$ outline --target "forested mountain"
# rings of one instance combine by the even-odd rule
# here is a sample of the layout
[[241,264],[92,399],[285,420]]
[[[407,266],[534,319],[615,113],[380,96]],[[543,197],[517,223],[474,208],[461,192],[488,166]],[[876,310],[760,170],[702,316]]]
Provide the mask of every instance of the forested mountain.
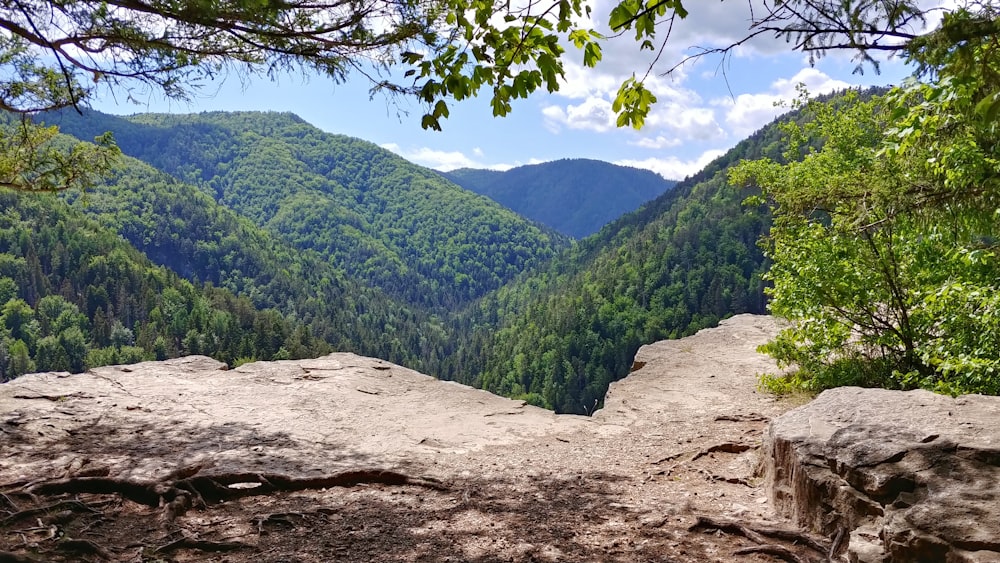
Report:
[[194,115],[143,115],[121,118],[90,112],[66,112],[45,117],[64,131],[84,139],[110,129],[123,152],[202,189],[216,201],[279,236],[299,249],[314,251],[342,271],[415,305],[452,309],[504,284],[520,273],[541,264],[569,242],[564,237],[541,228],[500,205],[464,189],[373,144],[353,138],[325,133],[289,113],[206,113]]
[[742,201],[750,194],[728,185],[722,172],[743,158],[780,157],[779,133],[774,124],[756,133],[703,170],[636,212],[627,215],[562,254],[537,275],[517,281],[488,296],[465,314],[460,323],[473,335],[448,362],[445,375],[501,394],[518,397],[561,412],[590,413],[603,397],[610,382],[625,376],[640,344],[687,335],[718,322],[724,316],[742,312],[765,313],[762,275],[767,266],[756,242],[771,222],[765,208],[743,208]]
[[247,299],[234,297],[229,291],[208,286],[201,289],[151,261],[124,241],[114,230],[74,209],[54,195],[27,195],[0,191],[0,381],[31,371],[63,370],[79,371],[92,366],[165,358],[185,354],[208,354],[228,362],[257,358],[307,357],[328,352],[332,346],[313,337],[305,324],[287,319],[274,309],[258,310]]
[[472,169],[460,169],[442,174],[466,189],[485,195],[524,216],[550,227],[563,234],[579,239],[595,233],[610,222],[663,194],[675,184],[650,171],[586,159],[566,159],[547,163],[517,167],[504,172]]
[[[781,152],[775,127],[767,128],[650,203],[606,226],[597,234],[573,244],[482,198],[362,141],[321,133],[288,114],[241,113],[192,116],[145,115],[122,119],[96,114],[60,117],[63,127],[83,137],[111,128],[125,151],[147,159],[160,170],[126,157],[105,184],[84,195],[72,191],[62,198],[116,232],[152,259],[195,282],[211,284],[206,291],[228,296],[285,326],[269,347],[218,352],[223,359],[242,356],[266,359],[330,348],[371,355],[565,412],[591,412],[612,381],[625,375],[638,345],[691,333],[735,312],[764,312],[762,273],[766,265],[755,242],[770,223],[765,211],[740,206],[747,194],[728,186],[719,172],[740,159]],[[188,351],[184,336],[171,350]]]
[[[115,231],[152,260],[196,283],[207,283],[249,299],[256,308],[276,310],[308,328],[310,336],[336,350],[351,351],[381,358],[433,372],[441,355],[444,332],[438,320],[416,307],[391,298],[380,290],[352,280],[315,252],[300,250],[221,205],[191,185],[179,181],[137,160],[125,156],[121,164],[105,182],[83,196],[77,192],[67,192],[66,199],[108,228]],[[257,359],[270,359],[269,355],[253,355]]]

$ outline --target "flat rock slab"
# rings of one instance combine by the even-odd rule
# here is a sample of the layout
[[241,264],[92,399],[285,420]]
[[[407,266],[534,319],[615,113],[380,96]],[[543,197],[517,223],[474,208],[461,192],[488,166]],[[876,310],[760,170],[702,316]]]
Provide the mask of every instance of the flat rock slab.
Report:
[[[317,359],[247,364],[231,370],[205,356],[98,369],[82,374],[37,373],[0,385],[0,560],[6,551],[45,562],[114,561],[225,561],[232,563],[291,561],[302,563],[599,561],[603,563],[733,561],[735,552],[751,543],[743,536],[692,527],[700,517],[774,522],[761,481],[754,477],[763,430],[769,419],[791,407],[756,390],[757,373],[774,369],[771,361],[754,350],[778,330],[773,318],[741,314],[693,337],[642,347],[631,375],[613,385],[603,408],[592,417],[560,415],[374,359],[339,353]],[[62,482],[90,484],[89,477],[162,487],[174,494],[202,477],[251,494],[213,501],[213,488],[197,486],[205,501],[187,509],[164,496],[146,506],[105,491],[70,491],[87,506],[57,494],[30,494]],[[104,556],[64,550],[90,548],[92,544],[63,542],[60,538],[93,542]],[[58,535],[36,521],[42,517],[57,519]],[[739,556],[740,561],[767,563],[769,555]],[[55,505],[59,512],[40,516],[31,511]],[[281,479],[298,485],[274,491]]]
[[765,455],[768,492],[776,510],[801,525],[831,535],[842,529],[850,540],[848,550],[853,561],[1000,561],[1000,424],[1000,398],[970,395],[953,398],[920,390],[905,392],[848,387],[825,391],[815,400],[772,420],[765,436]]
[[465,386],[445,382],[393,364],[344,352],[316,359],[250,363],[229,371],[224,364],[203,356],[94,369],[83,374],[45,373],[27,375],[0,386],[0,438],[5,442],[0,463],[0,474],[6,482],[61,474],[71,468],[101,465],[111,474],[128,479],[153,480],[187,465],[207,464],[217,471],[270,471],[308,476],[361,465],[392,467],[442,453],[460,453],[490,445],[508,445],[532,436],[572,429],[590,423],[585,417],[557,416],[551,412]]

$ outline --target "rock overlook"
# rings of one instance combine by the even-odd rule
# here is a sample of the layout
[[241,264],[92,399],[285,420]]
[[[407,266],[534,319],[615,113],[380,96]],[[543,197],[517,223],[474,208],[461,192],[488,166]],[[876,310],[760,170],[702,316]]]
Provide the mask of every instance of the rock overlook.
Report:
[[778,330],[773,318],[740,315],[691,337],[642,347],[629,376],[611,386],[602,409],[590,417],[560,415],[373,359],[343,353],[310,360],[253,363],[231,369],[205,356],[96,369],[84,374],[37,373],[0,385],[0,562],[93,561],[359,562],[388,561],[536,562],[540,561],[667,562],[815,560],[912,561],[917,552],[935,560],[996,561],[996,534],[985,524],[997,521],[997,490],[996,399],[850,389],[830,391],[800,408],[756,391],[757,375],[775,366],[754,350]]

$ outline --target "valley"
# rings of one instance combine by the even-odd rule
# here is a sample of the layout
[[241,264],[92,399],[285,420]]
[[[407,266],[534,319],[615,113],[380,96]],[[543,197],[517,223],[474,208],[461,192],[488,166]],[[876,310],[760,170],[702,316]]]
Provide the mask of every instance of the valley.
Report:
[[[764,131],[735,148],[703,172],[674,185],[637,170],[586,161],[570,161],[509,171],[507,186],[524,185],[534,192],[555,174],[568,178],[545,196],[551,201],[570,199],[574,178],[592,177],[605,189],[577,202],[581,208],[615,207],[598,201],[616,191],[626,194],[625,209],[651,200],[579,241],[541,224],[362,140],[324,133],[291,114],[267,113],[142,114],[126,117],[68,111],[45,115],[44,120],[81,139],[110,130],[125,156],[106,180],[92,190],[55,196],[9,195],[8,214],[36,208],[91,224],[149,268],[158,268],[205,295],[206,305],[168,303],[163,291],[117,290],[117,302],[105,303],[91,269],[107,251],[88,250],[73,228],[29,236],[68,251],[34,250],[16,243],[24,226],[56,226],[26,217],[11,224],[0,250],[12,266],[0,272],[14,287],[4,302],[17,299],[27,327],[33,321],[45,330],[6,335],[7,379],[35,368],[80,370],[105,360],[128,361],[204,353],[234,366],[249,361],[306,358],[332,351],[348,351],[379,358],[561,412],[587,414],[599,407],[608,385],[625,374],[639,345],[692,333],[734,313],[764,312],[763,258],[755,243],[768,224],[766,210],[742,208],[743,191],[728,186],[717,173],[741,158],[762,154],[777,133]],[[47,321],[38,300],[56,294],[79,313],[78,334]],[[38,357],[38,342],[45,339],[53,359]],[[103,326],[115,326],[122,337],[112,341]],[[231,302],[238,305],[217,312],[211,307]],[[76,254],[53,262],[51,254]],[[11,366],[12,346],[19,360]]]

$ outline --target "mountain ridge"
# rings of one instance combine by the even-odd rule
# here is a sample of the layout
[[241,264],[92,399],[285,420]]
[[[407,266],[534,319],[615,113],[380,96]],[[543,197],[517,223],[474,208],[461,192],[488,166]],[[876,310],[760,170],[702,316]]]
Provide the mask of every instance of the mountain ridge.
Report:
[[598,160],[577,158],[522,166],[503,171],[496,171],[464,168],[442,173],[447,178],[467,189],[488,197],[524,216],[539,222],[573,238],[580,239],[595,233],[610,222],[652,200],[673,187],[676,183],[648,170],[618,165]]
[[84,118],[68,111],[49,117],[66,132],[85,138],[95,130],[111,130],[124,152],[209,193],[219,203],[248,218],[299,248],[315,251],[342,270],[412,304],[450,309],[481,296],[549,257],[569,240],[521,217],[490,200],[463,189],[439,176],[365,140],[322,132],[291,113],[217,112],[184,115],[138,114],[125,118],[90,112]]

